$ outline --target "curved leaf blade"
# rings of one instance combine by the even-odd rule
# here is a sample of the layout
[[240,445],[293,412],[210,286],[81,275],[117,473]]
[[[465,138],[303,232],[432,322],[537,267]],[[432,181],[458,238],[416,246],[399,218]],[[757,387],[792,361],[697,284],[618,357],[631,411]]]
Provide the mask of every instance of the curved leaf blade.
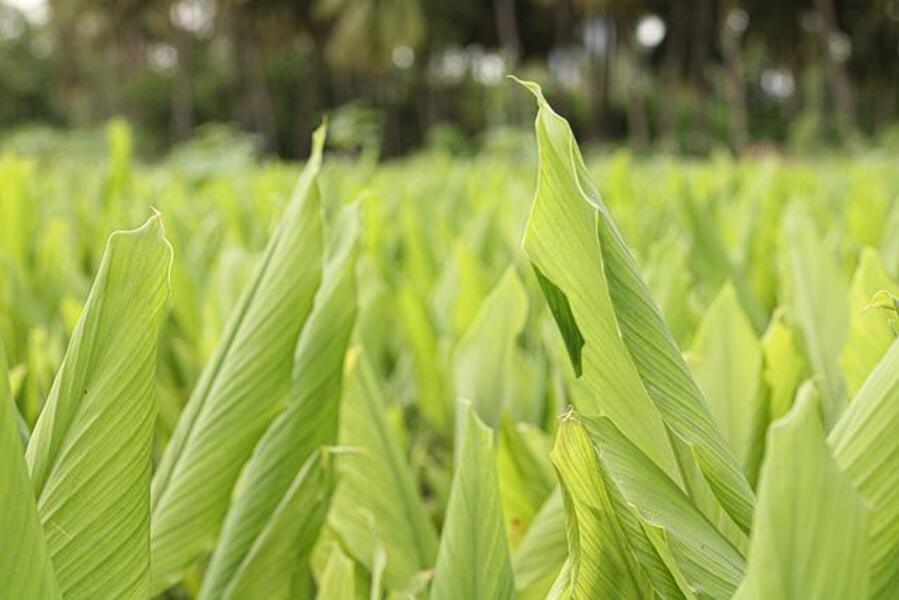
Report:
[[325,134],[323,126],[315,133],[313,152],[299,179],[282,221],[272,236],[250,282],[230,318],[213,358],[209,361],[184,410],[153,479],[152,549],[154,565],[154,592],[160,592],[179,579],[183,569],[212,548],[226,512],[233,487],[241,469],[263,432],[284,406],[291,387],[292,353],[320,280],[322,248],[321,207],[317,180]]
[[[575,324],[587,341],[582,351],[584,375],[602,404],[602,411],[646,454],[677,482],[681,471],[688,484],[694,463],[679,469],[673,466],[675,449],[668,445],[668,429],[692,450],[695,462],[723,508],[744,532],[750,529],[755,497],[733,454],[713,420],[708,407],[639,274],[637,265],[608,210],[591,183],[569,124],[550,107],[536,84],[524,83],[538,99],[536,126],[540,164],[537,190],[524,241],[525,252],[541,274],[568,298]],[[563,332],[572,328],[572,323],[559,324]],[[596,416],[596,411],[590,412],[578,407],[585,416]],[[701,496],[701,489],[690,492]]]
[[894,342],[868,378],[828,437],[836,462],[872,507],[869,530],[868,556],[871,564],[871,597],[881,599],[893,598],[899,582],[899,473],[899,409],[899,343]]
[[[244,468],[204,580],[202,598],[217,598],[246,559],[259,535],[269,526],[275,512],[307,459],[322,446],[336,445],[344,360],[356,315],[356,286],[355,271],[359,225],[356,205],[346,211],[338,226],[340,237],[326,267],[322,284],[316,295],[313,309],[302,329],[296,348],[293,389],[289,406],[264,433]],[[290,572],[281,574],[289,580]],[[301,547],[298,551],[312,551]]]
[[456,467],[430,595],[431,599],[452,600],[460,598],[479,599],[501,599],[514,597],[514,585],[504,527],[494,454],[493,431],[481,422],[470,405],[466,405],[461,416],[461,446],[458,453]]
[[61,593],[65,598],[143,598],[150,594],[149,514],[152,436],[156,414],[155,383],[157,340],[168,299],[172,250],[164,234],[161,218],[157,214],[140,228],[111,234],[92,288],[26,452],[39,513]]
[[373,368],[364,350],[360,348],[348,362],[347,384],[341,403],[340,445],[360,450],[343,456],[339,464],[340,479],[329,518],[329,524],[355,559],[371,571],[380,546],[387,555],[383,581],[389,590],[404,590],[416,574],[434,566],[438,543],[434,527],[429,520],[417,490],[412,471],[386,420],[381,391]]
[[515,343],[525,324],[528,309],[526,292],[514,268],[510,266],[483,302],[472,323],[458,343],[453,354],[455,391],[458,396],[472,402],[480,418],[487,424],[495,428],[499,426],[502,412],[511,410],[514,398],[512,386]]
[[772,600],[804,597],[843,599],[866,598],[868,589],[867,516],[864,500],[837,466],[826,443],[815,397],[807,388],[802,390],[791,412],[772,425],[768,435],[767,450],[760,477],[758,512],[752,534],[746,577],[736,597]]
[[299,471],[261,531],[253,541],[247,553],[222,593],[221,597],[229,600],[258,598],[283,599],[303,597],[301,591],[293,589],[294,576],[298,570],[304,568],[326,517],[336,481],[333,458],[327,448],[312,454]]
[[0,579],[3,583],[3,593],[11,598],[32,598],[39,600],[61,598],[37,510],[33,491],[24,457],[24,449],[16,424],[17,418],[10,390],[5,352],[0,341],[0,488],[3,492],[0,496],[0,529],[7,540],[15,540],[15,547],[9,547],[0,554]]

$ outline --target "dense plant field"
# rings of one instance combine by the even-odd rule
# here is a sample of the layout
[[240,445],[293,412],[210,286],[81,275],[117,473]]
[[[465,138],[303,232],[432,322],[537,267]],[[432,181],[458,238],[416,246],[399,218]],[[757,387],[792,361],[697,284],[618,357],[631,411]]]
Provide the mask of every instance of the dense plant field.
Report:
[[326,125],[314,133],[314,151],[299,176],[290,164],[261,164],[223,148],[187,149],[152,167],[132,161],[127,127],[109,128],[109,158],[4,156],[0,161],[0,592],[2,598],[558,598],[894,598],[899,596],[899,346],[895,345],[899,266],[899,173],[890,157],[713,159],[705,161],[614,155],[583,159],[571,131],[533,87],[537,100],[536,147],[512,138],[475,157],[460,158],[435,150],[381,165],[325,152]]

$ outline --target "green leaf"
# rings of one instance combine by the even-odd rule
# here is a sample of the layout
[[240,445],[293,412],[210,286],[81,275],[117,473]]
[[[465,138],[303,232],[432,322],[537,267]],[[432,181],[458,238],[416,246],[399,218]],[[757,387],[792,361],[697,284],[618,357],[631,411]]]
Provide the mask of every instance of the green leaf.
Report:
[[[357,205],[347,208],[338,226],[339,239],[331,253],[312,311],[304,325],[297,344],[294,361],[294,380],[288,408],[276,418],[260,439],[239,480],[204,581],[202,598],[217,598],[247,558],[255,541],[266,528],[302,466],[313,453],[323,446],[336,444],[337,440],[344,359],[355,319],[356,305],[355,263],[359,225]],[[312,550],[301,547],[293,550],[294,554]],[[289,581],[291,573],[286,571],[280,575]]]
[[569,556],[568,580],[564,596],[574,598],[650,598],[653,594],[652,582],[631,547],[624,525],[620,520],[607,485],[606,478],[587,430],[573,417],[566,417],[559,426],[551,458],[561,481],[567,521]]
[[574,140],[566,122],[538,95],[539,110],[536,123],[540,160],[538,186],[524,241],[524,248],[533,265],[542,290],[563,337],[575,371],[586,383],[593,397],[577,406],[580,414],[587,416],[607,415],[648,455],[667,472],[676,476],[678,471],[662,418],[643,387],[639,375],[621,338],[603,267],[603,259],[596,233],[596,210],[583,195],[573,168]]
[[430,425],[443,435],[450,436],[452,432],[453,411],[450,399],[451,380],[445,370],[445,366],[438,358],[438,343],[436,333],[429,318],[423,302],[411,284],[407,282],[399,285],[396,298],[399,321],[412,367],[414,377],[416,405]]
[[760,459],[767,413],[764,394],[761,386],[762,350],[751,324],[741,308],[734,288],[726,283],[705,314],[697,330],[690,353],[691,370],[710,407],[715,420],[740,463],[748,479],[754,481]]
[[533,519],[557,483],[550,458],[551,440],[545,433],[529,424],[522,423],[514,424],[510,418],[503,418],[499,433],[499,441],[497,455],[497,465],[502,504],[510,548],[514,550],[523,533],[527,531]]
[[792,405],[796,391],[802,378],[805,366],[801,353],[796,344],[795,337],[792,329],[785,324],[782,311],[776,311],[761,341],[764,366],[763,376],[768,388],[768,421],[772,422],[787,413]]
[[384,576],[385,586],[391,590],[403,589],[417,573],[433,566],[437,552],[437,538],[433,525],[429,520],[417,491],[415,479],[400,445],[387,421],[380,388],[374,371],[364,350],[357,348],[348,361],[347,385],[341,403],[340,444],[360,450],[343,456],[339,464],[340,483],[336,491],[329,519],[330,525],[354,559],[373,572],[377,549],[382,546],[387,560]]
[[[628,438],[678,483],[683,475],[689,484],[697,465],[723,508],[745,532],[750,527],[755,496],[717,426],[675,343],[638,272],[637,265],[606,208],[592,184],[568,123],[553,111],[535,84],[525,84],[536,95],[539,107],[536,124],[540,163],[538,186],[524,241],[525,250],[538,271],[568,300],[570,322],[559,323],[563,334],[576,330],[585,342],[580,355],[584,376],[594,393],[598,406],[578,406],[580,413],[587,417],[607,415]],[[695,461],[677,468],[668,432],[669,428],[678,443],[687,444]],[[691,484],[691,495],[702,496],[702,489]],[[555,310],[557,320],[565,313]]]
[[746,579],[741,585],[737,597],[764,600],[807,598],[853,599],[866,598],[868,589],[867,514],[863,499],[837,466],[826,443],[816,400],[808,385],[800,393],[791,412],[770,427],[766,454],[761,471],[758,508],[751,539]]
[[356,600],[354,572],[354,561],[342,551],[339,545],[334,544],[321,577],[317,597],[323,600]]
[[514,399],[511,383],[514,378],[513,370],[517,338],[524,327],[528,308],[526,292],[513,267],[509,267],[498,283],[485,299],[473,322],[456,346],[453,357],[456,395],[470,401],[481,419],[493,428],[499,427],[501,413]]
[[820,240],[810,217],[797,209],[789,211],[784,220],[782,245],[785,249],[785,286],[789,291],[792,311],[791,316],[796,322],[810,366],[819,377],[825,424],[828,429],[833,426],[847,404],[844,384],[837,362],[845,344],[848,330],[848,310],[846,285],[826,245]]
[[692,234],[693,248],[693,259],[701,264],[705,271],[705,279],[717,285],[721,285],[730,280],[742,304],[746,310],[755,331],[761,331],[765,320],[765,311],[741,270],[732,262],[714,224],[705,217],[705,213],[691,196],[688,189],[682,197],[686,220]]
[[430,597],[434,599],[501,599],[514,597],[514,585],[505,533],[495,462],[492,430],[481,422],[470,404],[461,409],[460,431],[461,446],[458,453],[454,478],[442,534]]
[[694,326],[695,316],[689,302],[692,283],[687,258],[687,249],[681,238],[673,235],[660,240],[651,247],[644,271],[646,283],[656,301],[667,325],[678,342],[685,343]]
[[847,341],[839,358],[839,364],[845,377],[846,387],[850,396],[855,394],[896,337],[890,324],[892,316],[888,311],[868,309],[871,299],[876,293],[884,291],[894,295],[899,294],[899,288],[888,275],[876,251],[871,248],[864,248],[849,289],[849,331]]
[[674,482],[617,429],[610,419],[583,420],[599,452],[599,458],[610,480],[621,493],[624,499],[647,525],[657,531],[647,535],[654,546],[658,545],[658,536],[665,536],[671,552],[689,586],[697,596],[722,599],[730,598],[743,576],[745,565],[743,557],[730,541],[725,538]]
[[520,599],[544,599],[558,575],[568,553],[563,502],[560,488],[556,487],[536,514],[531,524],[518,544],[512,557],[512,562],[517,594]]
[[35,427],[26,454],[38,510],[61,594],[66,598],[145,598],[150,594],[149,497],[153,428],[156,415],[155,384],[157,341],[169,295],[169,275],[173,252],[164,234],[161,218],[157,214],[138,229],[111,234],[92,288],[42,412]]
[[274,599],[303,598],[302,589],[292,589],[294,575],[306,567],[306,563],[326,518],[336,480],[332,453],[326,448],[312,454],[301,468],[260,532],[255,538],[221,596],[224,600],[261,598]]
[[899,586],[899,501],[899,436],[895,435],[899,428],[899,343],[894,342],[853,399],[849,407],[828,437],[836,462],[864,497],[871,509],[869,528],[868,558],[871,566],[871,597],[879,599],[893,598]]
[[231,318],[212,359],[208,363],[183,412],[153,479],[152,515],[153,592],[158,593],[179,579],[184,568],[213,548],[240,470],[264,431],[285,406],[291,388],[292,352],[309,311],[320,280],[322,244],[320,195],[317,182],[325,133],[322,127],[315,133],[313,153],[298,181],[291,200]]
[[33,491],[23,454],[24,450],[16,422],[17,417],[10,391],[5,352],[0,341],[0,489],[4,490],[0,496],[0,530],[11,545],[0,553],[0,579],[3,583],[3,594],[10,598],[32,598],[36,600],[61,598],[56,581],[38,514]]
[[430,303],[439,320],[442,330],[450,333],[454,338],[460,336],[467,330],[477,314],[488,291],[489,285],[484,274],[480,259],[463,240],[457,240],[453,246],[452,252],[432,292]]

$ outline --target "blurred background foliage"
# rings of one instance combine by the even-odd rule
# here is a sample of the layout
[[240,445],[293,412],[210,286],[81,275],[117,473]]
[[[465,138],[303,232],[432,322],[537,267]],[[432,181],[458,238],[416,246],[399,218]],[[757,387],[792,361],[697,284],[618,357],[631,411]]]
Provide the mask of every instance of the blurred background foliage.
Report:
[[[92,134],[95,125],[118,115],[137,127],[138,152],[157,155],[188,138],[215,148],[226,135],[283,157],[305,156],[310,131],[326,112],[332,117],[332,143],[344,149],[391,157],[432,142],[461,154],[504,137],[503,127],[529,125],[531,109],[503,79],[510,72],[541,82],[585,141],[706,154],[722,147],[739,152],[783,148],[807,151],[899,140],[895,122],[899,97],[899,0],[299,0],[0,0],[0,132],[6,144],[39,153],[45,148],[71,145],[86,153],[103,134]],[[88,130],[84,135],[60,134],[73,128]]]

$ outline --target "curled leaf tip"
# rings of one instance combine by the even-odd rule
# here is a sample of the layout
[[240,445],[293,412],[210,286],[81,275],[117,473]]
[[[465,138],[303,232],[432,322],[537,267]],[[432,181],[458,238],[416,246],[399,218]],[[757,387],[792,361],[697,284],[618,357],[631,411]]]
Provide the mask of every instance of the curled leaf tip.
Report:
[[886,290],[882,289],[876,292],[866,306],[862,310],[863,313],[875,308],[899,312],[899,299]]
[[534,82],[521,79],[513,75],[507,75],[507,77],[521,85],[531,92],[535,97],[540,105],[547,103],[543,95],[542,90],[540,85]]

